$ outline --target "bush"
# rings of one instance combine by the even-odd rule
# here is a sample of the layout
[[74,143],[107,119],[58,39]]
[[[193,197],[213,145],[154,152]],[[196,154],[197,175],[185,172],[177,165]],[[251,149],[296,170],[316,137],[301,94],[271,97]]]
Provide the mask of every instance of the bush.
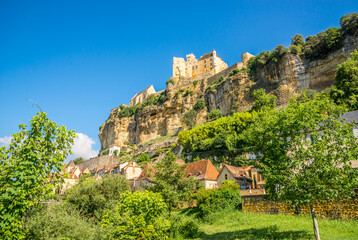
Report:
[[289,51],[289,52],[296,55],[300,55],[301,53],[301,46],[291,45],[290,44]]
[[263,88],[259,89],[258,89],[253,92],[252,95],[255,100],[255,102],[252,108],[252,110],[258,111],[264,108],[272,109],[276,107],[276,101],[277,97],[266,94],[265,89],[261,89]]
[[26,239],[32,239],[36,240],[45,239],[68,239],[79,240],[86,239],[90,240],[101,239],[99,226],[88,220],[82,217],[78,211],[72,209],[68,209],[62,204],[58,204],[53,202],[48,205],[33,210],[28,214],[24,225],[28,230]]
[[195,87],[196,87],[198,83],[198,81],[197,80],[193,81],[194,88]]
[[166,85],[171,84],[173,84],[174,86],[175,82],[174,79],[170,78],[169,78],[166,83]]
[[141,153],[139,159],[138,157],[137,163],[143,167],[144,166],[151,161],[151,160],[150,156],[146,153]]
[[292,44],[293,45],[297,46],[301,46],[304,45],[305,42],[303,36],[300,34],[296,34],[295,36],[291,38]]
[[197,111],[199,111],[205,108],[206,104],[205,100],[204,98],[200,98],[200,100],[199,98],[195,104],[194,103],[193,109]]
[[352,14],[348,14],[342,17],[341,16],[340,22],[341,28],[344,34],[352,35],[357,31],[358,27],[358,13],[350,13]]
[[229,208],[232,209],[236,209],[240,207],[241,201],[241,197],[239,187],[235,182],[227,180],[223,182],[222,187],[215,189],[208,190],[202,189],[193,195],[193,198],[197,200],[197,204],[200,216],[203,217],[207,216],[210,213],[218,211]]
[[103,156],[104,155],[108,155],[109,153],[109,149],[106,149],[101,152]]
[[183,95],[185,97],[191,95],[192,96],[195,92],[195,91],[188,89],[184,92],[186,93]]
[[214,119],[222,117],[222,114],[220,110],[218,109],[216,110],[214,110],[210,112],[207,116],[208,119]]
[[93,178],[87,179],[74,186],[67,192],[65,192],[65,204],[72,208],[77,210],[85,216],[90,218],[101,219],[104,210],[108,208],[113,207],[117,202],[121,194],[129,189],[129,183],[127,179],[122,175],[106,175],[101,179],[97,179],[97,180]]
[[240,72],[239,69],[233,69],[229,74],[229,76],[232,76]]
[[170,234],[170,238],[173,239],[182,239],[182,238],[186,239],[191,238],[195,238],[199,237],[200,232],[198,223],[197,222],[193,217],[185,215],[184,213],[180,212],[173,212],[173,214],[169,217],[170,223],[171,221]]
[[146,191],[144,192],[127,192],[121,195],[118,204],[114,210],[107,210],[102,219],[101,224],[102,229],[106,232],[106,238],[111,239],[168,239],[169,236],[170,222],[162,216],[167,209],[166,205],[162,197],[159,193],[155,193]]
[[190,109],[192,110],[187,111],[182,118],[181,121],[187,125],[189,129],[193,128],[194,127],[196,122],[197,113],[194,109]]

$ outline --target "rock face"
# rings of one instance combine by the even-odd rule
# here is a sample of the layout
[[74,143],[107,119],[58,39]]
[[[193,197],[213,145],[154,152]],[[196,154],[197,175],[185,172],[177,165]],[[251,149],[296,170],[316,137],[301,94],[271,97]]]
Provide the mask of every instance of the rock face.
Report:
[[[349,36],[344,41],[342,48],[330,54],[324,59],[314,61],[302,60],[300,57],[290,53],[286,53],[277,64],[269,64],[257,71],[255,75],[250,77],[245,73],[239,73],[232,76],[227,76],[226,80],[215,86],[215,88],[208,88],[207,77],[199,80],[195,86],[191,78],[187,78],[175,79],[175,83],[169,83],[166,88],[168,100],[161,105],[146,108],[134,116],[119,118],[117,116],[120,109],[116,108],[112,110],[110,116],[102,126],[99,135],[102,150],[106,149],[112,144],[123,146],[130,144],[139,144],[144,143],[162,136],[175,135],[183,129],[188,128],[182,121],[184,116],[193,106],[199,98],[205,98],[207,107],[197,113],[195,125],[203,123],[207,121],[206,117],[208,113],[219,108],[223,115],[228,115],[232,110],[239,111],[243,111],[251,107],[254,102],[250,95],[255,89],[263,88],[269,93],[277,96],[277,105],[285,105],[292,96],[307,88],[318,90],[322,90],[330,86],[334,83],[334,77],[337,66],[349,58],[351,52],[358,48],[358,36]],[[186,95],[186,91],[192,91]]]

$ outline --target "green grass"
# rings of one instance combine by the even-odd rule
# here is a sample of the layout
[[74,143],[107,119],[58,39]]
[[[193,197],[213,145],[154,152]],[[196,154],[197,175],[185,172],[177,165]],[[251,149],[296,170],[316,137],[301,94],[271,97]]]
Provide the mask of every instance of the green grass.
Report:
[[[206,219],[199,221],[200,230],[202,231],[201,236],[196,240],[203,239],[218,239],[222,240],[247,239],[314,239],[313,226],[312,221],[310,216],[296,216],[279,214],[275,215],[251,213],[244,213],[240,211],[224,211],[210,215]],[[339,240],[358,239],[358,221],[336,220],[318,219],[320,234],[322,240],[331,240],[335,239]]]

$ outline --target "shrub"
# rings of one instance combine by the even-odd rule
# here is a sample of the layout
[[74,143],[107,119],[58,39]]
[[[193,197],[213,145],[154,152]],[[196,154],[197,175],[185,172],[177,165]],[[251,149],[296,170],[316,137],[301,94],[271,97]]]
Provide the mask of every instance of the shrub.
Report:
[[150,156],[146,153],[141,153],[137,161],[137,163],[143,167],[144,166],[151,161],[151,160]]
[[166,83],[166,85],[170,84],[170,83],[174,85],[175,83],[174,79],[170,78],[169,78]]
[[200,232],[197,220],[190,216],[185,215],[184,213],[178,212],[173,212],[169,219],[171,223],[170,231],[170,235],[171,239],[179,239],[186,238],[184,239],[192,238],[196,238],[199,236]]
[[262,89],[258,89],[253,92],[252,95],[255,100],[255,102],[252,108],[252,110],[258,111],[264,108],[272,109],[276,107],[276,101],[277,97],[266,94],[265,90],[261,88]]
[[179,89],[178,92],[177,91],[174,95],[174,98],[177,98],[178,96],[183,94],[185,90],[183,89]]
[[88,239],[88,240],[103,239],[100,235],[100,230],[98,226],[92,222],[82,217],[78,211],[72,209],[68,209],[62,204],[57,204],[55,201],[46,206],[39,206],[42,208],[35,209],[28,214],[24,225],[28,230],[27,235],[27,239],[70,239],[77,240]]
[[305,42],[303,36],[300,34],[296,34],[295,36],[291,38],[292,44],[293,45],[298,46],[302,46]]
[[181,121],[186,124],[189,128],[190,129],[194,127],[196,122],[197,113],[194,109],[190,109],[192,110],[187,111],[182,118]]
[[190,89],[188,89],[184,92],[186,93],[183,95],[185,97],[191,95],[191,96],[196,92]]
[[301,45],[299,46],[294,45],[290,45],[289,50],[289,52],[296,55],[300,55],[301,53]]
[[197,204],[199,211],[199,216],[204,217],[210,213],[228,208],[235,209],[239,208],[241,203],[241,197],[239,187],[235,182],[226,180],[222,184],[222,186],[216,189],[207,190],[203,189],[199,190],[198,192],[193,195],[193,198],[197,200]]
[[93,178],[87,179],[74,186],[67,192],[65,192],[65,204],[77,210],[85,216],[93,218],[93,217],[98,220],[100,219],[102,215],[104,210],[113,206],[116,204],[122,192],[129,190],[129,182],[124,176],[120,175],[106,175],[101,179],[97,179],[97,180]]
[[210,112],[207,116],[208,119],[214,119],[222,117],[222,114],[220,110],[218,109],[216,110],[214,110]]
[[109,153],[109,149],[106,149],[101,152],[103,156],[104,155],[108,155]]
[[196,87],[198,83],[198,81],[197,80],[193,81],[194,88],[195,87]]
[[229,76],[232,76],[240,72],[239,69],[233,69],[229,74]]
[[170,222],[162,216],[166,209],[166,205],[162,197],[159,193],[155,193],[146,191],[144,192],[127,192],[121,195],[118,204],[114,210],[107,210],[102,219],[101,226],[106,233],[106,237],[110,239],[168,239],[168,235],[170,226]]
[[341,28],[344,34],[352,35],[357,31],[358,27],[358,13],[350,13],[352,14],[348,14],[342,17],[341,16],[340,22]]
[[199,98],[195,104],[194,103],[193,109],[197,111],[199,111],[205,108],[206,104],[205,100],[204,98],[200,98],[200,100]]

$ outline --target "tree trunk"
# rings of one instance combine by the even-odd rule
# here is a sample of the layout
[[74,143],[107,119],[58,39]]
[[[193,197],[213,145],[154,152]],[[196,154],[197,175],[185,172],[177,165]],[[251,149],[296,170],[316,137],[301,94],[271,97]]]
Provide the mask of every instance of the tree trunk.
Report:
[[320,240],[320,237],[318,224],[314,208],[312,202],[310,205],[310,209],[312,217],[314,230],[315,238],[316,240]]

